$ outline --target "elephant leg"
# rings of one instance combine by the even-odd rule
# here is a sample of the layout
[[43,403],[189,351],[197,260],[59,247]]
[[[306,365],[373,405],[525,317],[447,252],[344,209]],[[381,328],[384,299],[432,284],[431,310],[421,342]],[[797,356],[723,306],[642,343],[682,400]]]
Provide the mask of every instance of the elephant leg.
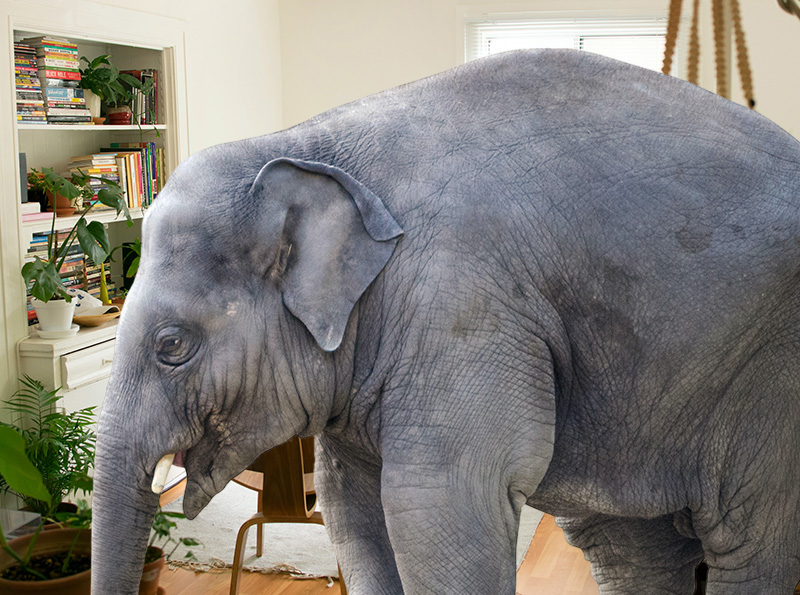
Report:
[[468,593],[500,595],[513,595],[515,591],[515,553],[519,508],[510,502],[507,494],[495,493],[492,497],[478,496],[484,486],[452,483],[452,469],[414,466],[384,468],[384,499],[386,519],[405,593],[409,595],[457,595]]
[[475,353],[493,352],[494,358],[483,362],[465,362],[452,374],[442,365],[429,376],[418,374],[411,393],[415,398],[413,411],[383,425],[381,438],[383,462],[382,493],[386,522],[406,595],[460,595],[465,593],[514,595],[516,583],[515,555],[520,509],[538,486],[552,458],[555,422],[554,382],[549,351],[545,345],[529,339],[530,359],[519,361],[503,353],[503,346],[486,345],[475,349]]
[[372,461],[364,461],[333,438],[323,434],[318,439],[315,479],[325,525],[333,544],[347,590],[350,595],[403,595],[403,589],[394,560],[394,555],[387,533],[380,493],[380,465]]
[[557,523],[562,527],[569,543],[583,550],[586,558],[591,562],[593,575],[602,595],[691,595],[694,591],[694,569],[703,557],[703,551],[699,540],[683,536],[675,528],[673,515],[667,515],[653,519],[628,518],[594,515],[588,518],[574,519],[559,518]]
[[[706,595],[792,594],[800,584],[800,515],[797,511],[798,503],[789,514],[782,513],[786,506],[773,501],[773,506],[759,510],[755,507],[748,510],[751,524],[746,529],[739,531],[731,521],[739,511],[734,510],[721,520],[716,531],[706,536],[708,540],[706,561],[709,566]],[[785,489],[779,496],[784,498],[792,492]],[[732,523],[726,529],[726,523]]]

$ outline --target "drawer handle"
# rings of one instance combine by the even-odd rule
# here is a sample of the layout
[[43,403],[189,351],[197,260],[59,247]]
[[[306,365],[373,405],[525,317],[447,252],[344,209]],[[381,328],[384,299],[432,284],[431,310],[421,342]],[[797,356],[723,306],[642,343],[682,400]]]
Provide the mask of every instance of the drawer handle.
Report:
[[102,365],[111,364],[113,363],[113,358],[110,359],[104,358],[102,360]]

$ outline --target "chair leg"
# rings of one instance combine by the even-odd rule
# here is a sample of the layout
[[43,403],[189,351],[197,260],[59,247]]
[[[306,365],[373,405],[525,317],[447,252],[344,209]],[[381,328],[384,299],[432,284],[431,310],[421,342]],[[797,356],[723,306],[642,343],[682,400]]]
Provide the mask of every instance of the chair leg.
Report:
[[264,517],[260,514],[256,514],[245,522],[240,528],[237,534],[237,538],[235,548],[234,560],[232,565],[231,572],[230,595],[238,595],[241,579],[244,556],[249,530],[253,524],[258,524],[259,529]]
[[[263,553],[263,524],[259,523],[256,528],[257,530],[256,557],[262,557]],[[257,509],[258,513],[263,513],[263,491],[258,491],[258,498]]]

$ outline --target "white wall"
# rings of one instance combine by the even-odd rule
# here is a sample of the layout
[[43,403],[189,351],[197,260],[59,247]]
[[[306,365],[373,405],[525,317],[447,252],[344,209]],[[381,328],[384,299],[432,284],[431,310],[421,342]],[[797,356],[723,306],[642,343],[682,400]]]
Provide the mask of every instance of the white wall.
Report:
[[[669,0],[532,0],[517,2],[476,0],[280,0],[284,120],[286,126],[295,124],[325,110],[369,94],[450,68],[460,63],[462,50],[459,46],[460,16],[484,12],[579,11],[605,10],[622,11],[667,11]],[[800,20],[782,11],[774,0],[741,0],[743,18],[753,67],[758,110],[800,138],[800,111],[796,107],[800,91]],[[707,88],[714,88],[712,27],[710,23],[711,1],[701,0],[701,51],[700,83]],[[684,1],[684,10],[687,16],[692,4]],[[743,103],[738,91],[733,98]]]
[[215,144],[273,132],[282,128],[282,106],[280,28],[278,0],[172,0],[168,3],[161,0],[105,0],[104,4],[128,8],[134,5],[142,11],[185,20],[187,24],[186,59],[189,131],[189,152],[193,153]]

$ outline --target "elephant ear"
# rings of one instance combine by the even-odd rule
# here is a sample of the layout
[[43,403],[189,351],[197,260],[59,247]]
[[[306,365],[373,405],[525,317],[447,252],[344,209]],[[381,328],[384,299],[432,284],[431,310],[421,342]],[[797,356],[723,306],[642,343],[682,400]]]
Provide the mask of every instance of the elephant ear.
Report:
[[350,314],[356,302],[381,271],[392,254],[403,231],[377,196],[341,169],[320,163],[281,158],[266,163],[257,177],[251,191],[261,203],[263,239],[274,247],[267,275],[280,288],[285,306],[304,324],[322,349],[333,352],[341,343]]

